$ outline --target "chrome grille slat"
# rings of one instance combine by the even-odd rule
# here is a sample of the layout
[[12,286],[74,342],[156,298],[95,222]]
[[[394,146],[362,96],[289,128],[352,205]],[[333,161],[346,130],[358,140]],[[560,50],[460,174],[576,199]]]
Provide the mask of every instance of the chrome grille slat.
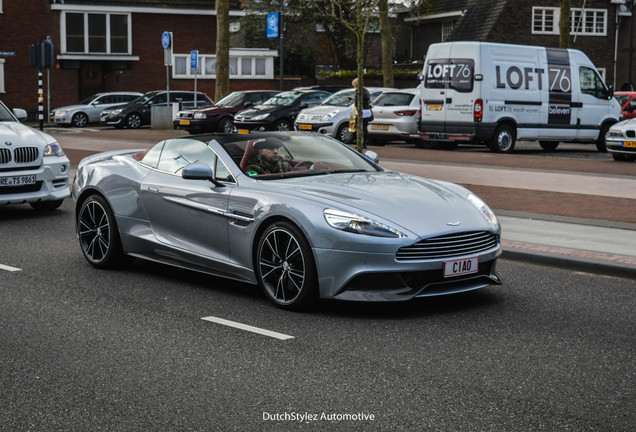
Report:
[[396,255],[396,260],[410,260],[427,259],[444,258],[464,255],[481,252],[497,246],[497,236],[489,232],[469,232],[440,236],[422,240],[412,245],[401,248]]
[[37,160],[38,156],[38,147],[19,147],[14,149],[14,158],[16,163],[28,163]]
[[0,149],[0,164],[8,164],[11,160],[11,154],[9,150],[7,149]]

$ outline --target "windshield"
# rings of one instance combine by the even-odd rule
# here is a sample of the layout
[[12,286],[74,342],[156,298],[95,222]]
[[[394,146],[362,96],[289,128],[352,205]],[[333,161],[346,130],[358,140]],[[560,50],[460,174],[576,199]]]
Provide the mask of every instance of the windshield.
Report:
[[7,107],[1,102],[0,103],[0,121],[9,121],[14,122],[16,121],[14,117]]
[[334,94],[323,101],[321,105],[337,106],[342,107],[350,106],[353,102],[354,94],[354,89],[340,91]]
[[129,103],[134,104],[143,104],[147,103],[147,102],[158,94],[158,92],[149,92],[135,99],[131,102]]
[[[235,163],[248,176],[260,179],[271,180],[283,178],[358,172],[376,172],[382,169],[371,163],[368,159],[349,147],[330,137],[314,134],[293,132],[287,133],[272,132],[244,135],[231,135],[217,138],[218,142],[224,147]],[[272,157],[272,153],[277,153],[278,157]]]
[[409,93],[391,92],[385,92],[378,97],[374,101],[374,106],[408,106],[411,102],[415,95]]
[[630,98],[630,95],[621,95],[615,94],[615,96],[617,100],[621,106]]
[[243,93],[237,92],[233,92],[216,102],[215,106],[224,107],[233,107],[237,106],[242,105],[244,97]]
[[93,95],[80,101],[79,104],[82,105],[87,105],[91,103],[98,95],[96,94]]
[[264,105],[285,106],[290,105],[296,101],[300,97],[305,93],[299,92],[284,92],[276,95],[264,102]]

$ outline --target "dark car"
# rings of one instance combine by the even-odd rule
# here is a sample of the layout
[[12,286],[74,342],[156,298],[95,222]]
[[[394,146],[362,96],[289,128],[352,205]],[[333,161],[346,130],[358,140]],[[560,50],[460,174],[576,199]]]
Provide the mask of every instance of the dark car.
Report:
[[310,86],[298,87],[293,89],[294,91],[303,90],[315,90],[326,91],[333,94],[344,89],[351,89],[352,87],[351,86],[339,85],[314,85]]
[[[136,129],[151,122],[151,108],[153,105],[158,106],[166,106],[167,102],[167,90],[149,92],[127,104],[114,107],[102,111],[99,122],[103,125],[109,125],[119,128],[128,127],[132,129]],[[199,92],[196,93],[196,103],[195,100],[195,92],[189,91],[170,91],[170,103],[179,103],[181,108],[190,108],[210,105],[214,103],[206,94]]]
[[231,133],[234,128],[233,120],[234,116],[237,112],[247,108],[261,104],[278,93],[278,91],[269,91],[254,90],[252,91],[239,91],[233,92],[216,102],[213,106],[209,106],[201,108],[179,111],[173,123],[175,129],[182,129],[187,131],[192,134],[196,133],[211,132]]
[[623,113],[622,114],[624,120],[630,119],[636,117],[636,92],[626,91],[615,91],[614,95],[618,101],[622,108]]
[[240,133],[247,133],[250,131],[264,131],[273,130],[284,131],[293,130],[294,121],[299,112],[303,109],[315,106],[319,104],[325,99],[330,96],[330,93],[323,91],[300,90],[292,91],[282,92],[269,99],[260,105],[240,111],[234,116],[234,123]]

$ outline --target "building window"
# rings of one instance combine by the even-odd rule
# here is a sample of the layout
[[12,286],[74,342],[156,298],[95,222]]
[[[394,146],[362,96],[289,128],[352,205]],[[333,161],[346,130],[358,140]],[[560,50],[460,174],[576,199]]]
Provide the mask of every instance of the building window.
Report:
[[[0,59],[0,93],[5,93],[4,70],[4,67],[5,59],[1,58]],[[1,8],[1,3],[0,6]]]
[[588,35],[605,36],[607,33],[607,10],[601,9],[578,9],[572,8],[571,12],[570,27],[570,33],[578,35]]
[[131,33],[130,14],[88,13],[66,12],[62,14],[62,53],[119,54],[130,54],[131,50],[130,37]]
[[[244,49],[237,53],[230,53],[229,66],[229,73],[231,78],[236,79],[273,79],[273,68],[275,51],[266,50],[256,55],[251,54],[249,49]],[[196,71],[189,66],[191,66],[189,54],[174,54],[174,59],[172,72],[174,78],[181,79],[193,79],[196,72],[197,78],[208,79],[216,79],[216,56],[208,54],[200,54],[198,67]]]
[[452,32],[454,27],[454,21],[446,21],[442,22],[442,27],[441,42],[445,42]]
[[532,7],[532,34],[559,34],[558,25],[559,9],[552,7]]

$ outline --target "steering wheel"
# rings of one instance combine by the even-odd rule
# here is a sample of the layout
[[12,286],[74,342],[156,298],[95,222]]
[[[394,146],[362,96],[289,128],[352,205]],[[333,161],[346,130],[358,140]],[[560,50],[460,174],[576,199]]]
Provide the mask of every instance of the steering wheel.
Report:
[[313,168],[314,164],[310,161],[301,161],[294,165],[294,168],[302,168],[308,170],[314,169]]

